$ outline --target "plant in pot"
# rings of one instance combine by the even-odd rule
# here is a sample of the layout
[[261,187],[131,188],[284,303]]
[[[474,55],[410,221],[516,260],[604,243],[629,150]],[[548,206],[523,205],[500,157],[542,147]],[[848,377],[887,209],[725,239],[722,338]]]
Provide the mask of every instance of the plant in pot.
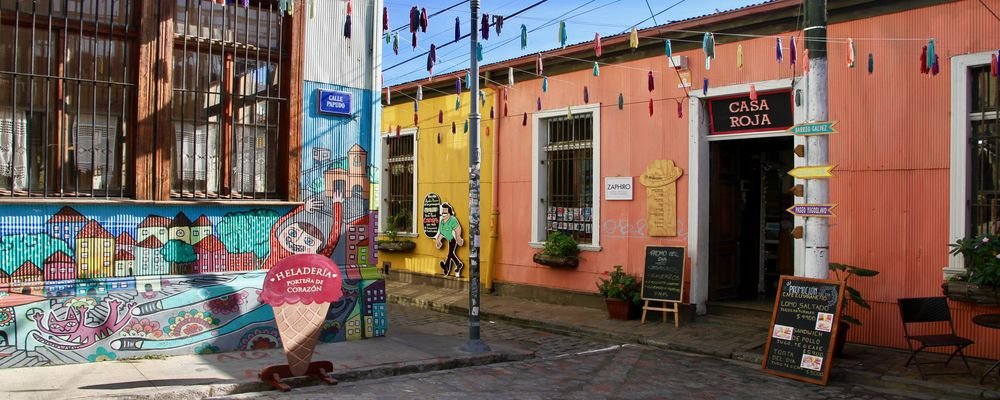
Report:
[[862,325],[861,321],[847,313],[848,305],[853,303],[861,308],[867,309],[871,309],[870,305],[864,298],[860,291],[853,287],[848,282],[851,277],[872,277],[878,275],[879,271],[838,263],[829,263],[829,269],[834,272],[835,278],[843,283],[847,297],[842,302],[840,322],[838,326],[838,331],[834,346],[834,354],[838,356],[842,353],[846,340],[848,331],[851,325]]
[[533,257],[534,262],[544,265],[555,267],[568,267],[575,268],[579,261],[577,256],[580,252],[577,242],[572,236],[558,231],[549,233],[542,252],[536,253]]
[[624,272],[621,265],[616,265],[613,271],[606,271],[601,274],[608,278],[600,278],[596,284],[600,293],[605,299],[610,319],[615,319],[626,320],[637,317],[642,308],[638,307],[641,300],[641,282],[637,276]]
[[379,251],[392,252],[401,252],[412,251],[416,246],[415,242],[405,239],[400,239],[399,234],[399,228],[404,227],[409,221],[409,216],[405,213],[402,213],[389,216],[386,222],[386,228],[383,234],[387,240],[378,240]]
[[959,239],[954,244],[950,244],[951,249],[950,254],[963,256],[966,268],[965,273],[952,277],[942,285],[944,294],[952,300],[970,302],[983,305],[1000,305],[1000,235],[986,233],[980,235]]

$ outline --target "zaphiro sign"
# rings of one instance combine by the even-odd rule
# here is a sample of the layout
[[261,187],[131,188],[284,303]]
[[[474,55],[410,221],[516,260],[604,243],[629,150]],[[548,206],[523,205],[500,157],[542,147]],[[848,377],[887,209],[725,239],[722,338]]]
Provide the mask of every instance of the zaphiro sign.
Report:
[[715,98],[709,99],[710,129],[710,135],[782,131],[794,126],[794,118],[792,93],[789,89],[769,92],[760,92],[756,99],[751,99],[748,93],[734,96]]

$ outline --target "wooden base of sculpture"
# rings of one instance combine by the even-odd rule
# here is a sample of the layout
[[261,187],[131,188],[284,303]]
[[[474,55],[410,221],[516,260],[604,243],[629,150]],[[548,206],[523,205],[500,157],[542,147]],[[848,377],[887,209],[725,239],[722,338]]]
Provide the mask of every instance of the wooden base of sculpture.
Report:
[[[279,365],[275,366],[269,366],[260,372],[259,376],[262,381],[283,392],[291,391],[290,386],[282,382],[283,379],[295,377],[292,373],[288,365]],[[328,361],[319,361],[310,363],[305,375],[318,379],[330,385],[335,385],[339,382],[329,375],[333,369],[333,364]]]

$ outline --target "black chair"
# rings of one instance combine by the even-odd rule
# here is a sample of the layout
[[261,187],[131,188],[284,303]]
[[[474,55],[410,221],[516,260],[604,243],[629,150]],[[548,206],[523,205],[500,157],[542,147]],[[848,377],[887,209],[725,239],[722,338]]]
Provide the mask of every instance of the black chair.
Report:
[[[911,364],[916,365],[921,377],[925,379],[925,375],[920,366],[927,364],[948,364],[956,354],[961,356],[967,370],[971,375],[971,369],[962,351],[966,347],[974,343],[972,340],[956,335],[946,297],[924,297],[922,298],[909,298],[897,299],[903,324],[904,333],[911,355],[905,364],[907,368]],[[916,362],[915,357],[921,351],[928,348],[953,346],[955,348],[946,361],[924,362]],[[909,329],[910,325],[920,324],[924,327],[928,324],[937,326],[943,333],[911,335]],[[915,349],[914,342],[920,343],[920,347]],[[952,373],[937,373],[928,375],[939,375]],[[948,331],[943,330],[945,324]]]

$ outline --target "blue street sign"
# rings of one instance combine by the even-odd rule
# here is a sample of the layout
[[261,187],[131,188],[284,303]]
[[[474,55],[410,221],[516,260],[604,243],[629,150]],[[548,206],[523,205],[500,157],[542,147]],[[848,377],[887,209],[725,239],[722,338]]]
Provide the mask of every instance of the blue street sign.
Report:
[[351,94],[346,92],[330,90],[317,89],[318,101],[318,112],[321,114],[326,114],[342,116],[351,116]]

